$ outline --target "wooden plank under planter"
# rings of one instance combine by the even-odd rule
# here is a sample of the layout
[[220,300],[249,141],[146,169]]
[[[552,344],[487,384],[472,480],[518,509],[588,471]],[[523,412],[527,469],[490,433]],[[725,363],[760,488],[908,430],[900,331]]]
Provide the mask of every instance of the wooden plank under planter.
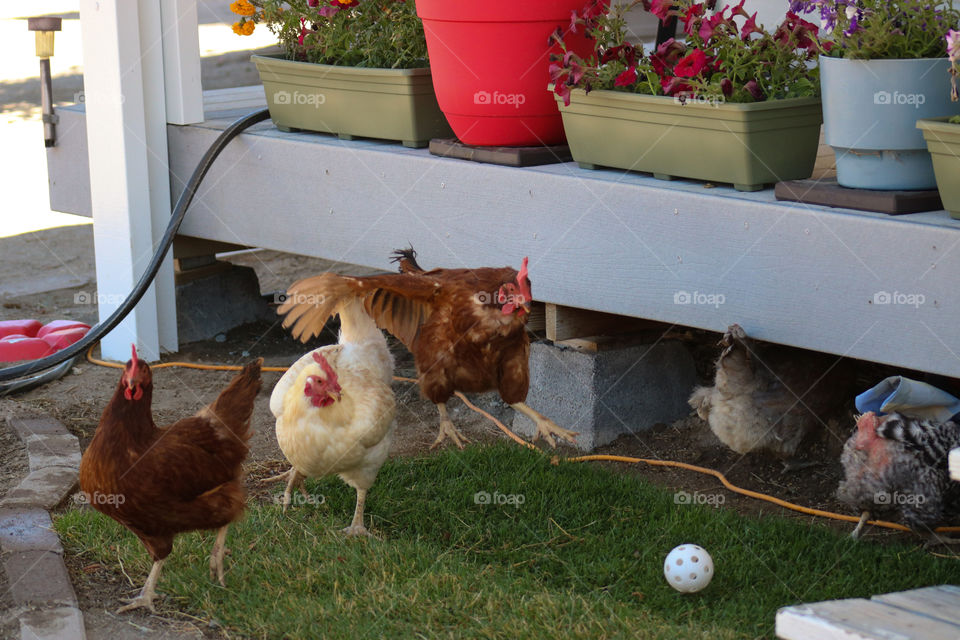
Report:
[[429,68],[390,69],[346,67],[291,61],[279,56],[252,55],[252,59],[260,74],[272,120],[280,130],[304,130],[338,134],[342,138],[365,137],[401,141],[405,146],[418,148],[427,146],[431,138],[452,136],[452,132],[437,104]]
[[430,142],[429,149],[431,154],[443,157],[448,157],[485,163],[516,167],[538,166],[538,165],[568,162],[572,159],[568,145],[560,145],[529,147],[486,147],[467,145],[455,139],[435,139]]
[[682,104],[674,98],[595,89],[586,95],[582,90],[573,90],[568,107],[557,97],[573,159],[585,168],[608,167],[648,172],[665,179],[680,177],[733,184],[740,191],[754,191],[779,181],[809,178],[816,160],[822,114],[819,98],[798,98],[746,104],[720,104],[691,101]]
[[942,209],[941,198],[936,190],[909,191],[888,191],[847,188],[839,185],[836,180],[821,180],[810,179],[776,183],[775,195],[778,200],[788,201],[897,215]]
[[931,154],[938,188],[944,207],[954,219],[960,219],[960,124],[948,123],[949,117],[940,118],[922,119],[918,121],[917,127],[923,130],[928,149]]

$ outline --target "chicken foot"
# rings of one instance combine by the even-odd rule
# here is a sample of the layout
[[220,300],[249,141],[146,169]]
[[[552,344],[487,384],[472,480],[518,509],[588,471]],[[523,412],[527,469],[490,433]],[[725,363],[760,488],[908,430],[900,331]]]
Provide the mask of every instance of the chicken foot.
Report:
[[441,417],[439,433],[436,439],[430,448],[433,449],[439,446],[448,436],[459,449],[463,449],[465,444],[470,442],[454,425],[448,416],[445,403],[437,403],[437,407]]
[[225,546],[225,541],[229,525],[223,525],[218,531],[210,557],[210,575],[211,579],[215,578],[219,581],[220,585],[225,587],[223,561],[226,549]]
[[574,443],[578,432],[571,431],[563,428],[533,409],[523,402],[519,402],[511,405],[511,407],[525,415],[535,422],[537,429],[532,441],[535,442],[541,437],[552,447],[556,447],[555,437]]
[[292,491],[293,487],[298,488],[300,492],[305,498],[309,497],[304,484],[305,476],[297,472],[295,468],[291,467],[287,472],[262,480],[263,483],[270,483],[282,481],[287,481],[287,486],[283,495],[282,504],[285,513],[291,501]]
[[129,603],[117,609],[117,614],[139,608],[147,608],[150,612],[156,613],[153,603],[156,596],[155,588],[165,559],[155,560],[153,565],[146,581],[138,596],[134,598],[124,600]]
[[368,490],[357,488],[357,497],[355,511],[351,525],[341,531],[349,537],[362,535],[364,536],[373,537],[369,530],[365,527],[363,522],[365,501]]

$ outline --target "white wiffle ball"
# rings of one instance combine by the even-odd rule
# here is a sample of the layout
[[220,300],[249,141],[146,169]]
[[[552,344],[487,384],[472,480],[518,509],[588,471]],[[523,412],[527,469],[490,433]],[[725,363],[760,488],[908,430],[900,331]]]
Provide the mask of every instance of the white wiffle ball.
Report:
[[700,546],[693,544],[684,544],[674,548],[667,556],[664,563],[664,575],[670,586],[682,593],[690,593],[697,592],[705,588],[711,582],[714,572],[713,561],[709,553]]

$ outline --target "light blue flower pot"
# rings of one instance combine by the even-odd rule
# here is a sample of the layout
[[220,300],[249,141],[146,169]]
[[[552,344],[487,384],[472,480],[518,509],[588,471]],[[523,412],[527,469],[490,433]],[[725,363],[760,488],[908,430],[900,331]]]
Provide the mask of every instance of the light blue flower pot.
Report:
[[936,189],[936,182],[932,162],[923,137],[916,124],[918,119],[960,113],[960,103],[952,103],[950,99],[949,63],[947,59],[849,60],[821,56],[820,61],[825,140],[835,151],[838,182],[844,187],[880,190],[913,190]]

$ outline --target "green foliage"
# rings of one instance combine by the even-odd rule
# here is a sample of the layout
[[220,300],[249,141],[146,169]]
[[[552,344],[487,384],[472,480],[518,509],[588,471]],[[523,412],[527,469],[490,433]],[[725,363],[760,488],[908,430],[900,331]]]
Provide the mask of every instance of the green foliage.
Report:
[[325,0],[315,7],[310,7],[307,0],[250,0],[258,12],[250,19],[255,23],[264,24],[275,34],[289,59],[315,63],[374,68],[414,68],[427,66],[427,52],[422,22],[416,15],[414,0],[361,0],[357,2],[342,2]]
[[[273,503],[251,505],[245,519],[230,528],[226,590],[209,579],[207,561],[214,533],[196,533],[178,537],[159,584],[159,592],[173,597],[164,603],[208,618],[243,636],[277,638],[445,637],[454,638],[581,638],[721,639],[773,637],[774,614],[779,607],[815,600],[855,597],[956,581],[957,561],[932,556],[918,547],[859,542],[824,526],[773,515],[746,518],[730,510],[675,503],[672,493],[634,476],[587,464],[551,464],[548,457],[510,444],[443,452],[430,458],[389,460],[371,491],[367,504],[368,523],[382,539],[346,539],[338,532],[351,518],[355,492],[335,477],[307,483],[310,494],[325,496],[324,504],[292,506],[286,515]],[[100,514],[84,508],[62,514],[55,525],[70,553],[119,569],[119,559],[136,582],[146,578],[151,560],[134,536]],[[680,595],[662,577],[662,562],[669,550],[685,541],[701,544],[713,555],[717,571],[712,584],[699,594]],[[478,504],[476,492],[522,497],[522,501]]]
[[596,0],[590,0],[573,20],[579,30],[584,29],[594,44],[592,53],[585,59],[568,49],[563,28],[556,30],[554,37],[564,51],[563,55],[554,56],[550,70],[556,93],[566,99],[570,88],[621,90],[644,94],[673,96],[683,100],[693,99],[715,103],[729,102],[740,103],[819,95],[819,77],[815,59],[821,50],[816,25],[789,15],[772,33],[755,23],[756,14],[751,15],[740,5],[728,6],[717,12],[710,12],[702,1],[653,2],[651,9],[660,20],[677,16],[684,41],[671,39],[656,50],[644,52],[642,43],[629,43],[625,14],[642,0],[607,7]]
[[829,56],[853,59],[899,59],[940,58],[946,56],[946,43],[944,37],[949,29],[960,25],[960,11],[955,10],[953,0],[934,2],[923,0],[860,0],[856,2],[849,0],[800,0],[795,3],[798,11],[813,14],[823,18],[832,46]]

